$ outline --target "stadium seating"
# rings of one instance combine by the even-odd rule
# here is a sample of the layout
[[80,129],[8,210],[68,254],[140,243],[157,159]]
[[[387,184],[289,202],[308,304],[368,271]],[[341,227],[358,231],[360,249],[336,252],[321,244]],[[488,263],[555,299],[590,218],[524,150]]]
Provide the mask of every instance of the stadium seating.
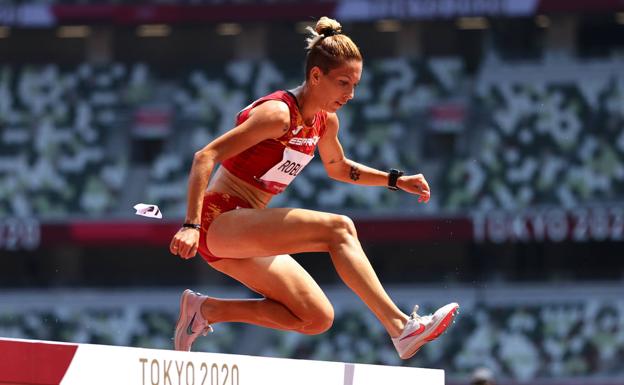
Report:
[[[237,112],[253,100],[276,89],[296,86],[300,80],[298,65],[279,67],[274,63],[237,61],[213,70],[196,69],[179,79],[160,77],[142,63],[128,67],[117,63],[98,69],[86,64],[66,72],[53,65],[18,69],[3,67],[0,119],[2,155],[0,166],[3,189],[0,210],[8,214],[46,218],[63,215],[93,216],[131,205],[128,200],[156,202],[169,215],[184,216],[187,176],[193,153],[218,135],[231,128]],[[414,148],[417,144],[420,127],[415,119],[437,101],[450,97],[461,76],[461,63],[456,60],[414,62],[400,57],[372,62],[357,91],[357,98],[341,112],[341,138],[347,155],[360,162],[384,169],[402,167],[407,170],[417,170],[422,158]],[[289,190],[276,200],[275,204],[303,205],[314,208],[380,210],[399,207],[407,198],[378,189],[357,189],[352,186],[329,181],[319,160],[310,165]],[[166,144],[150,166],[146,186],[133,186],[141,178],[130,178],[134,166],[127,158],[129,134],[132,130],[132,112],[143,106],[164,102],[173,104],[174,117],[170,134],[162,139]],[[119,191],[122,185],[129,191],[139,191],[130,199]]]
[[[401,57],[368,62],[355,98],[341,112],[341,141],[348,157],[380,169],[399,167],[409,171],[424,172],[436,193],[428,206],[413,205],[413,197],[374,188],[362,188],[329,181],[319,159],[313,161],[286,192],[275,199],[274,204],[333,210],[364,210],[368,213],[398,211],[411,214],[500,209],[515,210],[554,203],[568,209],[597,198],[610,202],[624,191],[624,145],[622,99],[624,92],[624,68],[618,60],[589,63],[526,64],[502,67],[486,63],[471,88],[461,62],[455,59],[409,60]],[[18,216],[59,217],[63,215],[96,216],[117,211],[126,215],[133,201],[155,202],[170,216],[185,215],[186,179],[194,152],[232,126],[236,113],[251,101],[275,89],[293,87],[300,81],[298,65],[268,62],[234,61],[214,68],[190,70],[179,78],[158,75],[145,64],[92,66],[85,64],[68,71],[53,65],[16,68],[4,65],[0,72],[0,213]],[[165,143],[154,155],[144,178],[135,178],[137,165],[128,158],[134,113],[145,106],[169,105],[172,116],[169,131],[159,138]],[[452,132],[458,144],[451,148],[452,154],[431,152],[428,138],[437,123],[430,111],[457,99],[466,100],[469,116],[463,118],[462,127]],[[573,76],[580,71],[593,74],[580,80]]]
[[[462,155],[458,153],[445,172],[443,207],[451,210],[464,209],[488,210],[493,209],[516,210],[541,205],[557,205],[569,209],[598,200],[605,202],[615,201],[624,189],[624,146],[622,98],[624,94],[624,73],[621,61],[605,62],[539,64],[508,66],[504,68],[495,64],[485,66],[476,81],[474,104],[481,118],[473,130],[476,136],[471,150]],[[578,79],[578,72],[588,75]]]
[[125,84],[126,72],[124,66],[116,65],[98,68],[85,64],[71,71],[64,71],[54,65],[15,68],[4,66],[0,68],[0,154],[0,214],[26,217],[63,218],[70,215],[98,216],[116,206],[118,193],[123,183],[128,164],[123,155],[106,149],[108,137],[120,134],[114,129],[120,115],[116,112],[120,107],[120,85]]
[[[445,367],[449,378],[464,378],[476,367],[487,366],[496,372],[498,377],[525,382],[535,379],[596,378],[621,378],[624,374],[621,363],[624,358],[624,303],[615,290],[598,287],[585,286],[564,291],[530,289],[532,294],[523,294],[515,287],[502,287],[490,298],[463,300],[460,314],[451,329],[442,337],[424,348],[411,360],[401,362],[380,324],[364,306],[344,293],[328,292],[336,311],[336,318],[331,329],[324,334],[313,336],[302,335],[292,332],[279,332],[242,324],[216,324],[214,333],[197,341],[193,350],[295,358],[428,367]],[[165,297],[153,292],[131,293],[121,296],[109,293],[65,294],[38,294],[36,300],[25,300],[16,305],[4,299],[5,306],[0,311],[0,336],[9,337],[170,349],[173,326],[177,318],[177,297],[168,291]],[[433,303],[427,302],[421,307],[424,314],[435,309]],[[54,305],[45,297],[50,295],[65,299]],[[419,293],[418,288],[412,288],[409,297]],[[403,309],[408,310],[408,304],[401,301]],[[437,292],[436,298],[443,297],[444,293]]]

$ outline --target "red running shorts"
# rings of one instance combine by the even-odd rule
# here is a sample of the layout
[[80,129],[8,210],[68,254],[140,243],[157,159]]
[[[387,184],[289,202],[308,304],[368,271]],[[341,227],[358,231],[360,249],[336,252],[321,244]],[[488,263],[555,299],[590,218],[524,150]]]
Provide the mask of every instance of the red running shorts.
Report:
[[250,204],[241,198],[226,193],[214,192],[207,192],[204,197],[201,218],[201,227],[198,251],[202,258],[208,262],[214,262],[222,259],[212,254],[209,250],[206,243],[206,234],[211,224],[220,214],[240,208],[253,208]]

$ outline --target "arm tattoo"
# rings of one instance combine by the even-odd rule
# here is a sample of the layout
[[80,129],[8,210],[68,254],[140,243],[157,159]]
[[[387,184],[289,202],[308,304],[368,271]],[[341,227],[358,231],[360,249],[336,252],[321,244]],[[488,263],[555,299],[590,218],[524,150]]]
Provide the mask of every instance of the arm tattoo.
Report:
[[354,166],[351,166],[350,173],[350,178],[354,181],[356,181],[360,179],[360,172],[358,168]]

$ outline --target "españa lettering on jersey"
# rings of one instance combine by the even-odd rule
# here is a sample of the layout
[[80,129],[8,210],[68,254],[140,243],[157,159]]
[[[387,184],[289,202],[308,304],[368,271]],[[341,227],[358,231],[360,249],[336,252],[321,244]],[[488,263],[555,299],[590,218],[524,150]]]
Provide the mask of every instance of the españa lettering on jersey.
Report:
[[313,158],[316,147],[326,128],[327,113],[323,110],[317,113],[311,126],[306,126],[303,121],[294,95],[287,91],[277,91],[255,101],[237,114],[236,126],[242,124],[249,116],[250,111],[260,104],[269,100],[278,100],[284,102],[289,107],[290,115],[290,126],[287,132],[279,138],[265,140],[234,156],[222,162],[222,166],[234,175],[248,183],[264,191],[274,194],[280,194]]

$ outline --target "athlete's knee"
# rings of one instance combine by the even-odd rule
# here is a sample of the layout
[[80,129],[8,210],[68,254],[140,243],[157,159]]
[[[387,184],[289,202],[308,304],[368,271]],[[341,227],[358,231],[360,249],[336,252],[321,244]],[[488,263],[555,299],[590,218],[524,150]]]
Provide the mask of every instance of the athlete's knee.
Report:
[[306,317],[303,321],[303,327],[298,331],[304,334],[313,335],[320,334],[325,332],[330,329],[333,324],[334,318],[334,310],[331,304],[328,304],[318,308],[306,315]]
[[296,330],[301,333],[308,334],[319,334],[325,332],[332,326],[334,319],[334,310],[330,301],[323,295],[313,295],[310,293],[299,293],[298,297],[298,305],[296,309],[290,309],[300,319],[300,323],[297,325]]
[[331,219],[331,226],[333,238],[332,241],[335,242],[340,242],[346,239],[351,238],[357,238],[357,234],[356,230],[355,225],[352,219],[345,215],[333,215]]

